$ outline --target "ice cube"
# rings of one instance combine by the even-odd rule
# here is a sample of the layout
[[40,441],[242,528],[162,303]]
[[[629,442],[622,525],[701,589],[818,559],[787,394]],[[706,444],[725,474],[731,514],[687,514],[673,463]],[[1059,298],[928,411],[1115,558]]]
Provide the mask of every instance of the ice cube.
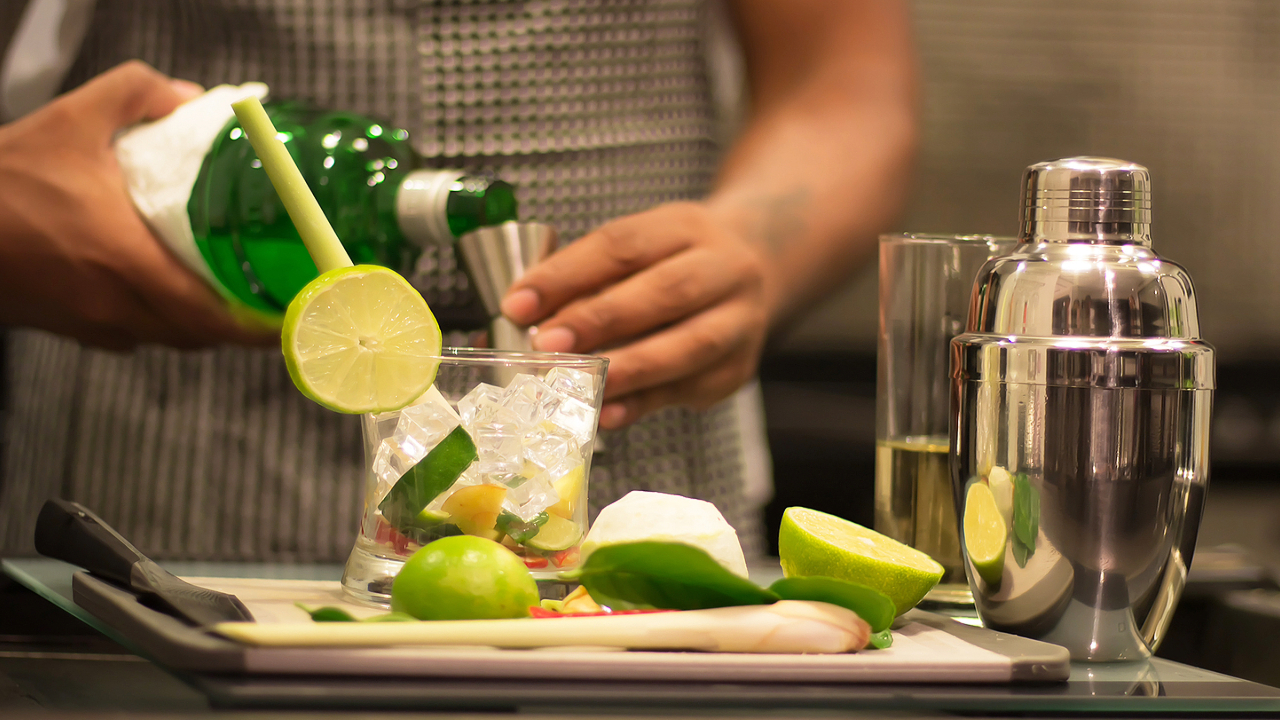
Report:
[[503,394],[501,402],[504,407],[514,412],[526,427],[533,427],[541,418],[541,414],[548,398],[553,395],[553,391],[546,384],[529,374],[517,374],[507,386]]
[[568,455],[577,451],[578,443],[576,439],[564,433],[558,433],[543,427],[539,427],[525,437],[524,458],[539,468],[544,469],[553,465]]
[[595,377],[586,372],[568,367],[556,367],[549,371],[544,380],[546,384],[558,393],[571,396],[589,404],[593,403],[595,392]]
[[487,476],[487,481],[491,484],[497,484],[505,486],[509,488],[515,488],[527,481],[528,475],[521,473],[495,473]]
[[546,473],[542,472],[514,487],[510,487],[507,492],[502,507],[526,522],[531,522],[548,507],[558,502],[559,497]]
[[417,460],[421,459],[458,425],[458,417],[442,398],[439,402],[429,400],[421,404],[409,406],[400,412],[400,417],[393,436],[393,440],[404,454]]
[[565,457],[536,476],[545,476],[548,482],[553,483],[577,469],[583,464],[583,458],[575,452]]
[[474,426],[477,422],[481,422],[500,407],[503,389],[486,383],[479,383],[458,402],[458,409],[463,426],[469,429]]
[[499,407],[485,420],[477,423],[469,430],[476,446],[478,458],[476,463],[478,471],[483,474],[510,473],[517,473],[524,467],[523,449],[524,428],[515,413],[508,409]]
[[447,412],[455,418],[455,424],[461,424],[461,419],[458,414],[449,401],[441,392],[434,383],[421,396],[412,403],[411,407],[429,403],[431,403]]
[[372,422],[372,436],[379,441],[391,437],[394,432],[399,420],[400,415],[400,411],[390,411],[367,416],[366,422]]
[[579,445],[587,444],[593,438],[596,428],[596,415],[594,406],[570,396],[555,393],[544,409],[544,418],[555,430],[573,437]]
[[380,443],[374,457],[371,467],[371,471],[379,483],[376,492],[376,503],[380,501],[397,481],[416,464],[417,460],[405,455],[400,449],[399,445],[390,438]]

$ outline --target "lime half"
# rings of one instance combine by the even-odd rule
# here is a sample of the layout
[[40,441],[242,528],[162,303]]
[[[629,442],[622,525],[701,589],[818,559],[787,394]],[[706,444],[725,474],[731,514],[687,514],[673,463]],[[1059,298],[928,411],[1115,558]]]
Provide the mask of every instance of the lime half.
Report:
[[1005,553],[1008,536],[1007,526],[992,489],[986,484],[979,481],[971,484],[966,493],[963,523],[965,548],[970,561],[983,580],[993,588],[999,586],[1003,575]]
[[329,270],[305,286],[288,307],[283,323],[282,348],[288,370],[297,388],[310,399],[334,411],[351,414],[395,410],[412,403],[432,384],[438,367],[442,341],[438,323],[424,299],[403,277],[391,270],[377,266],[362,265]]
[[779,532],[779,553],[782,568],[786,577],[823,576],[852,581],[878,590],[892,599],[898,616],[913,607],[939,582],[944,568],[925,553],[857,524],[823,512],[801,507],[791,507],[784,511]]

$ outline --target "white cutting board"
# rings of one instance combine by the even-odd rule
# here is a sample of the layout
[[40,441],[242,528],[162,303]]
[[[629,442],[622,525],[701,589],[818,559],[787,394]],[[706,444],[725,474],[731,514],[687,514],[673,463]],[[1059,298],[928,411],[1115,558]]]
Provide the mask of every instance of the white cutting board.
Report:
[[[295,648],[249,647],[244,651],[245,669],[253,673],[278,673],[439,676],[630,680],[639,677],[655,680],[814,682],[1009,682],[1017,679],[1018,658],[965,640],[964,635],[1000,640],[997,634],[924,613],[916,613],[894,630],[894,646],[883,650],[868,649],[854,653],[802,655],[634,651],[587,647],[515,650],[480,647]],[[236,595],[246,605],[258,623],[309,624],[323,629],[295,604],[340,606],[358,618],[386,611],[348,602],[336,581],[242,579],[186,577],[193,584]],[[1060,659],[1063,679],[1066,672],[1065,651],[1058,655],[1056,647],[1036,642],[1045,657]],[[1032,642],[1006,636],[1011,641]]]

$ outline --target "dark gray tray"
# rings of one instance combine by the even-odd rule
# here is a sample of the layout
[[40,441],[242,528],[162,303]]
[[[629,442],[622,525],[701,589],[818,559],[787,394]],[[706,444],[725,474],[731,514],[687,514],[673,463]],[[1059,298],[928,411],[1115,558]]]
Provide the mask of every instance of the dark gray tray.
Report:
[[[749,677],[711,682],[635,676],[628,678],[582,678],[475,676],[465,663],[449,668],[368,674],[259,673],[252,670],[249,653],[269,650],[247,648],[190,627],[138,604],[131,594],[80,572],[72,579],[70,566],[55,567],[47,561],[4,561],[7,573],[122,641],[205,693],[213,704],[225,707],[362,708],[499,710],[565,708],[818,708],[922,710],[956,712],[1034,712],[1151,713],[1165,715],[1280,712],[1280,690],[1156,659],[1146,663],[1087,667],[1070,665],[1057,647],[966,626],[942,617],[916,611],[910,619],[944,629],[958,638],[1009,658],[1009,680],[998,683],[928,681],[890,682],[850,677],[838,682]],[[354,662],[377,650],[338,650]],[[531,661],[535,651],[512,651]],[[429,652],[418,661],[432,661]]]

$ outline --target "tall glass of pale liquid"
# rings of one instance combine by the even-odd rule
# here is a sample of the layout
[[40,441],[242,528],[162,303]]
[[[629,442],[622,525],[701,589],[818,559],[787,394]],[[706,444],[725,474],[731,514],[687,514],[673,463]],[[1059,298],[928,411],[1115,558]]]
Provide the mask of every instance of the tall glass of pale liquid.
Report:
[[875,506],[875,530],[929,554],[946,568],[941,582],[925,600],[961,604],[972,602],[963,567],[949,467],[948,415],[949,411],[949,344],[952,337],[964,332],[973,281],[986,260],[1011,251],[1017,240],[999,237],[910,234],[893,234],[880,237],[879,260],[879,308]]

